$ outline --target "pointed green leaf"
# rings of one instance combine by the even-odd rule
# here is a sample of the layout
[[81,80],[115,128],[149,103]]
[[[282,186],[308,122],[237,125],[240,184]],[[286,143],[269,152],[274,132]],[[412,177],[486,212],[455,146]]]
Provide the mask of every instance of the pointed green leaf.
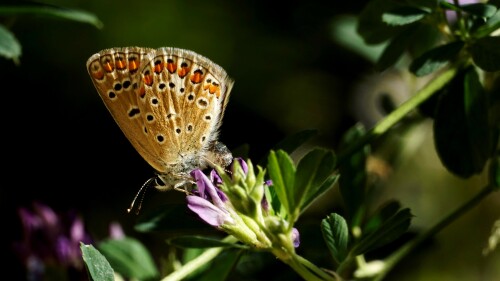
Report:
[[500,36],[493,36],[489,37],[484,37],[478,40],[471,46],[470,50],[475,64],[483,70],[492,72],[500,70]]
[[363,232],[365,235],[371,233],[380,228],[382,224],[397,213],[401,207],[400,203],[396,201],[389,201],[381,206],[377,211],[375,211],[373,215],[368,219],[363,228]]
[[0,24],[0,56],[2,56],[8,59],[12,59],[15,63],[19,63],[19,58],[21,54],[21,46],[14,34],[4,26]]
[[473,67],[460,72],[450,83],[449,88],[444,92],[438,104],[433,128],[434,132],[434,140],[437,153],[444,166],[452,173],[463,178],[467,178],[482,171],[488,158],[492,150],[492,135],[490,129],[488,118],[488,105],[485,97],[485,93],[479,81],[478,75]]
[[343,14],[334,17],[330,25],[332,37],[335,42],[344,48],[353,52],[359,56],[364,58],[370,62],[375,62],[382,52],[386,45],[386,42],[374,45],[369,45],[365,43],[364,39],[360,36],[356,30],[358,23],[358,17],[353,15],[347,15]]
[[231,243],[223,241],[222,242],[222,238],[190,235],[180,236],[172,238],[167,240],[167,244],[168,243],[175,246],[183,248],[203,248],[224,247],[232,247],[237,248],[248,249],[248,247],[240,244]]
[[454,42],[439,46],[426,52],[420,56],[415,59],[410,65],[410,71],[414,73],[417,76],[424,76],[429,74],[442,68],[457,56],[458,52],[459,53],[465,44],[461,41],[456,41]]
[[401,30],[401,26],[391,26],[382,21],[382,15],[386,12],[399,7],[395,1],[387,0],[372,0],[367,3],[361,12],[359,16],[357,31],[364,39],[367,44],[377,44],[382,43],[391,38],[396,34],[398,34]]
[[431,12],[428,10],[410,6],[401,6],[403,7],[398,7],[382,14],[382,20],[386,23],[390,25],[404,25],[408,24],[413,23],[422,19]]
[[129,237],[121,239],[109,239],[104,241],[99,244],[99,249],[115,270],[123,276],[129,278],[136,278],[141,280],[155,278],[159,277],[159,273],[151,255],[145,247],[139,240]]
[[55,6],[47,4],[39,3],[33,3],[33,2],[28,5],[10,6],[0,6],[0,15],[24,15],[26,14],[47,16],[55,18],[75,21],[84,23],[92,25],[97,28],[102,28],[103,24],[95,15],[86,11],[81,10]]
[[89,273],[93,281],[114,281],[114,271],[111,267],[109,263],[103,255],[96,249],[91,245],[87,245],[83,243],[80,243],[80,248],[82,252],[82,256]]
[[398,238],[407,231],[410,225],[411,221],[412,215],[409,209],[402,209],[394,215],[381,224],[379,228],[365,236],[363,235],[359,242],[355,245],[352,251],[353,255],[358,255],[366,253],[388,244]]
[[321,229],[323,237],[330,252],[333,258],[338,265],[346,258],[347,254],[347,249],[349,237],[349,232],[347,224],[344,218],[338,214],[332,213],[326,218],[322,220],[321,225]]
[[315,148],[307,153],[299,162],[297,168],[294,187],[292,191],[294,194],[294,202],[297,202],[297,208],[303,207],[304,202],[308,202],[314,199],[318,191],[326,180],[332,175],[336,168],[336,159],[333,152],[325,149]]
[[476,38],[480,38],[488,36],[498,29],[500,28],[500,10],[497,9],[496,13],[491,17],[482,25],[474,32],[473,36]]
[[331,188],[338,181],[339,177],[339,175],[333,175],[329,177],[328,177],[320,187],[313,193],[306,195],[304,200],[303,198],[301,207],[301,213],[302,213],[313,203],[315,199],[319,197]]
[[291,191],[293,190],[295,178],[295,168],[294,164],[292,160],[287,153],[281,150],[275,151],[271,151],[268,158],[268,166],[267,170],[272,181],[272,188],[274,188],[277,196],[281,204],[284,208],[286,210],[287,214],[291,214],[291,211],[295,209],[295,204],[293,194]]

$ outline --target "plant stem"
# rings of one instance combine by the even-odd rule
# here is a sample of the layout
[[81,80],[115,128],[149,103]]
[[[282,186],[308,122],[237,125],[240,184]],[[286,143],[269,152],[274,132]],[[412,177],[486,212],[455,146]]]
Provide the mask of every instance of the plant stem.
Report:
[[477,194],[472,198],[446,217],[441,221],[427,231],[423,233],[419,236],[413,240],[409,242],[403,246],[397,251],[390,256],[385,260],[386,264],[383,271],[380,272],[372,281],[378,281],[382,280],[389,271],[399,262],[423,242],[429,238],[433,236],[474,207],[480,203],[483,199],[494,191],[496,189],[490,184],[485,187]]
[[[199,268],[209,262],[213,259],[225,249],[224,247],[218,247],[216,248],[212,248],[207,250],[200,255],[196,258],[183,265],[183,266],[162,279],[160,281],[173,281],[184,280],[185,277]],[[234,243],[238,241],[234,236],[228,236],[222,240],[229,243]]]
[[312,263],[300,256],[296,254],[291,254],[286,251],[281,250],[283,249],[274,248],[271,253],[278,258],[283,262],[289,266],[298,274],[305,280],[310,281],[332,281],[336,278],[328,274],[322,270]]
[[347,161],[352,154],[368,143],[369,143],[386,132],[393,126],[403,119],[407,114],[416,108],[450,81],[455,75],[457,71],[457,67],[452,67],[442,72],[440,75],[433,79],[424,87],[420,90],[411,98],[396,109],[383,119],[373,128],[357,141],[339,153],[338,160],[338,166],[342,165],[344,161]]

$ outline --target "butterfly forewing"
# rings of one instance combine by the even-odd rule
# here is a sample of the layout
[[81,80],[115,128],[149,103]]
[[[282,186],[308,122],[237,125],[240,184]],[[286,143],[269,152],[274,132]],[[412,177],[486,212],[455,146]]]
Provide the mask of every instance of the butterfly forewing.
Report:
[[223,69],[206,58],[191,51],[174,48],[153,49],[134,47],[116,48],[104,50],[92,56],[87,63],[88,70],[94,84],[108,109],[128,139],[145,160],[160,173],[179,173],[188,168],[204,168],[197,167],[204,156],[210,143],[217,140],[217,133],[233,82],[229,78]]

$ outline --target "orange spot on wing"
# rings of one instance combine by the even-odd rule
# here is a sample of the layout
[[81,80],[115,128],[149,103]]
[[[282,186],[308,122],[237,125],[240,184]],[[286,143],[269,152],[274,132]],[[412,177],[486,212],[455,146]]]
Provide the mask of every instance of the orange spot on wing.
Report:
[[141,98],[144,98],[145,94],[146,94],[145,89],[142,85],[141,88],[140,88],[138,93]]
[[176,71],[177,67],[177,66],[172,59],[168,59],[167,62],[166,67],[167,69],[170,73],[174,73]]
[[181,66],[182,67],[178,70],[178,74],[180,78],[184,78],[189,72],[190,69],[189,68],[186,63],[182,63]]
[[129,63],[128,67],[130,72],[133,73],[137,71],[139,67],[138,59],[134,57],[135,58],[129,58]]
[[162,61],[160,60],[156,62],[155,63],[154,68],[154,72],[158,74],[162,72],[164,67],[164,65]]
[[117,68],[119,70],[124,70],[126,67],[126,63],[125,59],[121,56],[119,56],[115,58],[116,69]]
[[147,74],[144,74],[143,80],[146,85],[151,86],[153,83],[153,79],[152,75],[148,72],[145,73]]
[[198,69],[199,70],[194,71],[194,73],[195,74],[191,75],[190,79],[192,83],[197,84],[201,82],[203,77],[203,73],[202,71]]
[[108,72],[112,72],[114,70],[114,66],[111,61],[105,61],[103,64],[103,66],[104,70]]
[[220,88],[218,84],[210,84],[208,88],[210,94],[216,94],[216,97],[219,98],[220,96]]
[[97,80],[102,80],[104,77],[104,72],[99,70],[98,71],[94,71],[92,74],[93,77]]

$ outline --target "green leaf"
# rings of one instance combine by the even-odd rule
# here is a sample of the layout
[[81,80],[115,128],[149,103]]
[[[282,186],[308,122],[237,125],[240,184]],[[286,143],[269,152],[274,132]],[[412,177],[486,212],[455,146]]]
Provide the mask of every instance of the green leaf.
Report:
[[17,65],[19,62],[19,58],[21,55],[21,46],[20,44],[12,32],[11,32],[4,26],[0,24],[0,56],[2,56],[8,59],[12,59]]
[[488,36],[495,31],[500,28],[500,10],[497,9],[496,13],[491,17],[485,23],[479,27],[477,29],[472,35],[476,38],[480,38]]
[[127,237],[122,239],[111,239],[105,240],[99,244],[99,249],[107,259],[114,269],[126,278],[136,278],[142,280],[156,278],[160,276],[152,257],[148,251],[140,241],[134,238]]
[[380,44],[372,45],[367,45],[363,39],[356,30],[358,23],[358,18],[354,16],[346,15],[339,15],[334,17],[330,25],[333,39],[336,43],[345,48],[364,58],[370,62],[374,63],[380,55],[384,49],[387,44],[385,42]]
[[397,213],[401,207],[400,203],[392,200],[379,207],[379,209],[375,211],[373,215],[369,218],[363,227],[363,232],[365,235],[371,233],[380,228],[382,224]]
[[450,82],[450,85],[442,95],[438,103],[434,125],[434,140],[437,153],[444,166],[452,173],[463,178],[467,178],[482,171],[488,158],[492,150],[492,131],[491,133],[488,117],[488,106],[484,91],[479,81],[478,75],[473,67],[470,67],[458,73],[456,77]]
[[443,67],[456,57],[459,52],[460,52],[464,45],[463,41],[456,41],[443,45],[439,46],[426,52],[420,56],[415,59],[410,65],[410,71],[417,76],[424,76],[429,74]]
[[226,242],[219,238],[213,237],[190,235],[186,236],[180,236],[172,238],[167,240],[167,244],[168,243],[175,246],[183,248],[203,248],[224,247],[231,247],[244,249],[248,249],[248,247],[244,245]]
[[406,208],[399,211],[394,215],[389,218],[385,221],[375,230],[367,235],[363,235],[358,243],[354,247],[352,251],[353,255],[358,255],[363,254],[381,247],[393,241],[398,238],[407,231],[410,225],[411,221],[412,215],[409,209]]
[[[350,225],[357,225],[356,219],[362,210],[362,206],[365,199],[365,189],[367,176],[365,167],[366,165],[366,159],[370,151],[369,146],[365,146],[349,156],[348,160],[343,162],[344,164],[339,166],[339,171],[340,175],[339,182],[340,192],[347,210],[348,218],[351,222]],[[366,133],[365,129],[361,124],[357,124],[350,128],[343,136],[341,140],[340,149],[346,147],[362,138]]]
[[277,196],[281,204],[288,214],[292,214],[291,211],[295,209],[295,204],[293,194],[289,191],[293,190],[295,179],[295,168],[294,164],[292,160],[286,152],[282,150],[274,151],[272,150],[269,155],[268,160],[268,168],[269,175],[272,181],[272,188],[274,188]]
[[305,199],[302,200],[302,204],[300,208],[302,213],[313,203],[315,199],[319,197],[331,188],[338,181],[339,177],[339,175],[333,175],[329,177],[323,182],[323,183],[315,192],[305,196]]
[[82,256],[84,261],[92,280],[97,281],[114,281],[114,271],[104,256],[96,249],[91,245],[87,245],[81,242],[80,243],[80,248],[82,252]]
[[359,16],[358,26],[357,31],[364,39],[367,44],[377,44],[382,43],[393,37],[393,36],[401,31],[401,26],[391,26],[382,21],[382,15],[386,12],[394,9],[400,6],[395,1],[387,0],[372,0],[367,3],[361,12]]
[[493,16],[497,11],[497,8],[493,5],[491,5],[483,3],[471,3],[473,4],[469,4],[461,5],[460,8],[464,11],[471,14],[481,17],[485,18],[489,18]]
[[321,225],[321,229],[323,237],[330,252],[335,262],[339,264],[344,261],[347,255],[347,249],[349,237],[349,232],[347,224],[344,218],[337,214],[333,213],[322,220]]
[[418,21],[422,19],[430,13],[430,11],[422,9],[416,7],[406,6],[401,6],[403,7],[398,7],[382,14],[382,19],[385,23],[396,26],[401,25],[406,25]]
[[294,202],[298,203],[296,206],[301,212],[300,208],[304,205],[305,202],[309,202],[315,199],[318,191],[322,186],[325,181],[331,177],[336,168],[336,159],[333,152],[322,148],[315,148],[307,153],[299,162],[296,170],[295,183],[293,190],[290,191],[294,197]]
[[92,25],[97,28],[102,28],[103,24],[94,14],[84,11],[80,10],[61,7],[40,3],[30,3],[29,5],[9,6],[0,6],[0,15],[6,16],[29,15],[46,16],[61,19],[74,21],[88,24]]
[[500,36],[494,36],[490,37],[484,37],[478,40],[471,46],[470,50],[475,64],[483,70],[492,72],[500,70]]

